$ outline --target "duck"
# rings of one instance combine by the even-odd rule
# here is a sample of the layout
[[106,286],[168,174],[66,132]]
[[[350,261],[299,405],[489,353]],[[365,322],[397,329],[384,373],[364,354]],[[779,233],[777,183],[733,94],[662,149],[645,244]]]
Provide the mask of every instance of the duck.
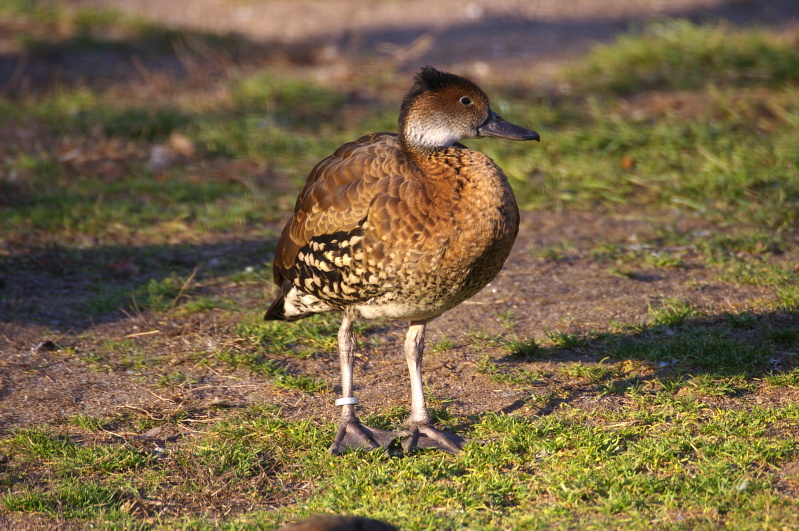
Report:
[[[406,453],[424,447],[457,454],[468,441],[456,434],[434,427],[425,399],[421,372],[427,323],[479,292],[497,276],[509,255],[519,229],[519,210],[507,176],[491,158],[460,143],[461,140],[491,137],[521,141],[541,141],[538,133],[507,121],[494,112],[484,91],[466,77],[425,66],[417,73],[399,108],[398,133],[382,132],[370,134],[343,145],[313,168],[297,199],[292,215],[279,237],[274,255],[273,276],[279,292],[264,316],[265,320],[295,321],[318,313],[339,312],[343,318],[337,335],[341,372],[341,396],[334,403],[343,409],[329,453],[336,455],[349,450],[386,448],[399,438]],[[401,430],[393,431],[366,426],[357,418],[353,382],[353,370],[356,346],[352,323],[358,319],[404,321],[409,323],[403,347],[410,378],[410,413]]]

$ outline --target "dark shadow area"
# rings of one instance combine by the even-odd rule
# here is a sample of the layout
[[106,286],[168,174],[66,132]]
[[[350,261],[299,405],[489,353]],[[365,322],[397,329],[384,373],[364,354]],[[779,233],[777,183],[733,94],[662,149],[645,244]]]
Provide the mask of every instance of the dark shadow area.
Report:
[[[525,64],[534,64],[537,60],[573,57],[586,52],[597,43],[613,41],[616,36],[634,30],[640,30],[652,19],[611,16],[605,18],[554,21],[511,18],[486,18],[478,22],[450,26],[437,35],[434,30],[420,29],[396,31],[378,31],[365,37],[365,50],[384,49],[386,44],[406,48],[428,31],[435,36],[429,51],[408,65],[408,70],[414,70],[424,64],[448,65],[457,62],[483,61],[500,67],[504,64],[520,66]],[[700,8],[695,10],[679,11],[664,10],[660,16],[687,19],[695,23],[715,23],[722,20],[741,27],[785,28],[799,22],[799,5],[789,0],[768,0],[761,2],[730,1],[712,9]]]
[[[799,367],[799,311],[791,308],[783,311],[756,312],[734,315],[720,315],[690,319],[676,326],[658,325],[628,332],[602,333],[588,339],[576,349],[552,346],[538,347],[529,355],[509,355],[496,363],[501,372],[522,368],[533,362],[578,362],[582,371],[571,378],[552,373],[551,378],[543,378],[532,387],[549,387],[554,382],[563,391],[557,396],[547,398],[536,415],[549,415],[562,404],[569,404],[588,397],[622,397],[632,389],[663,389],[675,395],[684,389],[712,401],[737,398],[753,394],[752,382],[768,377],[789,372]],[[648,367],[647,374],[630,376],[617,369],[616,364],[627,361],[640,362]],[[503,414],[517,411],[538,397],[534,393],[502,409]],[[704,389],[702,376],[730,379],[722,384],[710,383]],[[799,382],[785,383],[790,387],[799,386]]]
[[180,303],[180,297],[213,296],[213,290],[193,287],[207,279],[242,274],[242,281],[262,282],[265,288],[271,281],[270,261],[276,240],[247,240],[221,243],[192,245],[106,246],[87,249],[68,248],[57,245],[16,256],[0,257],[0,323],[21,325],[38,324],[56,332],[79,333],[94,325],[128,318],[128,314],[154,307],[163,311],[166,306]]
[[[430,26],[402,29],[379,27],[358,34],[342,29],[290,41],[275,39],[257,40],[234,34],[219,34],[189,30],[150,29],[133,38],[119,40],[82,34],[59,42],[43,42],[26,46],[24,52],[0,54],[0,90],[11,95],[35,91],[54,83],[65,85],[103,85],[140,83],[161,76],[176,80],[212,85],[232,67],[262,66],[276,61],[297,67],[326,66],[341,60],[376,60],[410,72],[425,63],[445,67],[458,63],[488,62],[501,74],[503,67],[518,68],[539,60],[571,57],[584,52],[597,42],[609,42],[617,35],[642,26],[650,19],[609,16],[578,20],[539,20],[522,18],[484,17],[476,21],[450,25],[445,27]],[[731,1],[715,7],[680,11],[664,9],[658,16],[685,18],[695,22],[716,22],[724,20],[741,27],[784,28],[799,23],[799,6],[793,0]],[[416,50],[420,37],[429,41]]]
[[221,35],[184,30],[158,30],[141,32],[136,36],[120,39],[89,36],[77,36],[54,42],[38,41],[24,46],[24,52],[0,54],[0,92],[12,96],[51,90],[53,86],[90,86],[98,88],[107,88],[116,84],[131,85],[152,84],[156,85],[176,81],[202,86],[215,82],[226,75],[231,67],[253,62],[258,63],[271,61],[279,50],[269,46],[261,46],[235,34]]

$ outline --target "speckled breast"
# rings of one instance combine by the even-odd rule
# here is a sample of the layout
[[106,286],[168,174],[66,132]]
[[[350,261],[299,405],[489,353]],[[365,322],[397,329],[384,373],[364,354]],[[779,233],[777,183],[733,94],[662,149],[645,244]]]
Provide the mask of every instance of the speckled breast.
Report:
[[511,250],[518,231],[519,215],[514,196],[505,176],[487,157],[481,156],[480,162],[489,161],[475,168],[473,164],[459,171],[436,189],[426,192],[430,202],[429,210],[415,215],[424,219],[414,234],[394,241],[389,237],[375,243],[379,254],[396,257],[390,271],[382,270],[383,277],[393,286],[378,296],[354,305],[345,311],[353,317],[419,320],[435,317],[474,295],[494,279],[501,269]]

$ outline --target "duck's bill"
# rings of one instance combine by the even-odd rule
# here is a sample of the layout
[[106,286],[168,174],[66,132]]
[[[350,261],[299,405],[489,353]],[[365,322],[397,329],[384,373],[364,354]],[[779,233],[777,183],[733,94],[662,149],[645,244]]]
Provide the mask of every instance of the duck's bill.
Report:
[[531,140],[540,141],[540,137],[538,133],[506,121],[494,112],[492,110],[487,119],[478,129],[479,137],[495,137],[516,140],[529,141]]

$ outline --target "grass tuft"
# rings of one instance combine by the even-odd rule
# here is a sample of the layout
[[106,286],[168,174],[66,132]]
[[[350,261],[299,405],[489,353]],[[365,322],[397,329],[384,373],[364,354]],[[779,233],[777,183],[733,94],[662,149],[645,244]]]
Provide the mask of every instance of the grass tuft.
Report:
[[614,44],[597,46],[587,55],[584,67],[574,76],[596,89],[625,94],[643,90],[662,89],[678,90],[695,89],[708,85],[763,85],[778,86],[799,80],[799,53],[789,43],[781,42],[762,31],[741,31],[724,24],[698,25],[686,20],[669,19],[647,25],[640,34],[633,33],[620,37]]
[[665,299],[660,307],[654,307],[650,304],[648,308],[649,318],[648,323],[652,326],[679,327],[698,315],[697,311],[689,305],[677,299]]
[[545,356],[548,352],[540,346],[533,338],[523,339],[514,338],[509,341],[506,346],[510,356],[516,358],[536,358]]

